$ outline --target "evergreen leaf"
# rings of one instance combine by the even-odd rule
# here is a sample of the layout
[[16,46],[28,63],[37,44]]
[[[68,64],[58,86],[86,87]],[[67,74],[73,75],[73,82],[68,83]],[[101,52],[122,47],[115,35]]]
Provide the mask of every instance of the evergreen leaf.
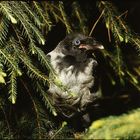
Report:
[[31,49],[35,51],[34,52],[36,55],[37,53],[38,59],[41,63],[43,65],[48,69],[53,76],[56,76],[55,72],[50,63],[48,59],[44,53],[41,49],[35,46],[30,46],[34,49]]
[[3,1],[4,2],[0,2],[0,9],[1,7],[0,11],[1,9],[0,13],[1,12],[6,16],[4,17],[8,17],[6,18],[11,21],[13,24],[17,24],[17,21],[13,15],[13,12],[10,6],[7,2]]
[[24,55],[19,54],[19,57],[20,59],[26,67],[27,69],[27,73],[31,78],[35,78],[36,80],[36,78],[41,80],[45,82],[47,81],[50,82],[50,81],[46,75],[45,75],[38,69],[33,65],[29,57]]
[[35,37],[39,43],[43,45],[45,44],[45,40],[43,36],[39,30],[31,21],[28,15],[25,13],[23,7],[19,4],[21,3],[16,1],[17,2],[12,1],[14,2],[11,2],[13,10],[14,9],[15,9],[15,13],[17,17],[21,23],[21,24],[23,28],[23,36],[24,34],[28,35],[26,37],[28,36],[30,42],[32,43],[36,42],[34,40]]
[[49,100],[49,95],[46,94],[49,94],[45,92],[40,84],[37,82],[36,87],[37,85],[37,90],[38,90],[45,104],[50,111],[50,113],[51,111],[53,115],[56,116],[57,116],[56,110],[55,109],[52,104],[50,98]]
[[10,82],[9,91],[9,99],[12,103],[13,104],[17,103],[16,102],[17,92],[17,86],[16,73],[13,69],[10,74],[10,79],[9,84]]
[[7,76],[7,75],[3,70],[3,66],[4,65],[0,64],[0,83],[6,84],[5,83],[5,79],[3,78]]
[[67,16],[64,9],[63,2],[61,1],[59,1],[59,9],[61,13],[62,17],[66,27],[67,33],[71,33],[72,31],[70,24],[70,23],[67,18]]
[[9,21],[7,20],[8,19],[3,16],[0,23],[0,46],[3,46],[7,38],[9,25]]
[[40,18],[42,18],[42,19],[48,27],[49,31],[50,31],[52,26],[52,22],[49,17],[48,11],[44,11],[46,12],[44,15],[43,9],[41,7],[39,2],[33,1],[35,11],[37,12]]
[[20,3],[22,8],[23,6],[25,8],[24,12],[25,12],[30,16],[33,21],[34,19],[35,24],[40,28],[41,28],[42,24],[40,20],[39,19],[39,18],[36,13],[33,12],[31,8],[26,2],[22,1]]
[[12,67],[17,73],[19,75],[21,75],[21,72],[19,68],[18,69],[18,65],[13,57],[11,56],[10,55],[6,50],[2,49],[0,49],[0,55],[4,61],[4,62],[8,67]]

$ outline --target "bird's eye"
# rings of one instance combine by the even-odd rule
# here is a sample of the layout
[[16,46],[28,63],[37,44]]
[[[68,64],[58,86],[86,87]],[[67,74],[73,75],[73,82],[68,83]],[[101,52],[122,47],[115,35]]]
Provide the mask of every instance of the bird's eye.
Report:
[[80,45],[81,41],[80,43],[80,40],[77,40],[73,43],[77,46]]

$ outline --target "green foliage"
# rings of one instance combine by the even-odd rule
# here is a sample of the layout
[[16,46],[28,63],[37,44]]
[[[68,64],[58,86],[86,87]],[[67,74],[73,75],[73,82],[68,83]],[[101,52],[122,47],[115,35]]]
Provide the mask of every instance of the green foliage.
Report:
[[[78,2],[73,2],[71,9],[72,14],[68,14],[65,5],[62,1],[56,2],[49,2],[44,1],[40,2],[34,1],[29,2],[19,1],[0,1],[0,16],[1,14],[0,23],[0,89],[1,93],[0,98],[0,138],[12,139],[17,138],[31,138],[48,139],[74,137],[71,129],[67,127],[66,122],[61,122],[55,123],[55,116],[57,116],[57,111],[52,104],[52,102],[46,91],[50,83],[53,83],[60,88],[68,92],[67,87],[63,86],[51,66],[50,63],[43,50],[47,50],[46,37],[56,25],[61,23],[65,28],[65,32],[69,33],[73,31],[79,31],[88,34],[89,28],[87,25],[87,19]],[[105,51],[102,51],[100,55],[105,62],[105,69],[113,71],[111,74],[110,71],[106,72],[108,79],[112,84],[111,87],[119,85],[126,87],[128,82],[132,86],[134,90],[140,91],[139,75],[140,76],[139,58],[136,53],[134,56],[136,61],[130,66],[125,62],[124,58],[125,54],[123,53],[122,48],[127,49],[125,46],[130,45],[139,51],[140,47],[140,37],[132,32],[122,18],[115,7],[110,3],[106,1],[101,1],[97,3],[98,10],[102,13],[100,17],[93,25],[94,29],[98,21],[103,17],[108,33],[109,40],[115,46],[111,46],[114,51],[110,51],[105,45]],[[102,78],[100,82],[104,82]],[[101,90],[104,87],[100,86]],[[93,30],[90,33],[91,36]]]
[[[119,79],[119,83],[123,86],[126,86],[125,83],[131,83],[139,92],[140,90],[139,85],[140,87],[140,85],[138,77],[140,76],[138,73],[136,75],[133,71],[126,63],[124,59],[124,57],[128,57],[123,53],[123,48],[121,47],[125,47],[130,46],[131,43],[133,46],[136,54],[135,57],[137,56],[138,63],[134,66],[132,67],[136,70],[134,71],[139,71],[139,66],[138,68],[140,58],[138,55],[140,48],[140,37],[131,31],[131,30],[126,24],[122,17],[118,12],[117,8],[109,2],[107,1],[102,1],[97,3],[100,11],[102,12],[102,16],[104,19],[105,24],[107,29],[109,41],[114,45],[114,51],[110,53],[110,51],[106,51],[106,49],[103,53],[104,58],[108,61],[108,59],[110,59],[108,63],[109,63],[109,68],[110,66],[112,70],[113,68],[114,75]],[[112,85],[117,85],[118,83],[114,82],[117,80],[113,79],[113,75],[110,75],[108,72],[108,78],[112,77],[111,78]],[[130,53],[129,56],[133,58],[134,56],[133,57]],[[124,43],[123,45],[121,44]],[[112,37],[112,41],[111,39]]]
[[[61,20],[66,27],[68,33],[72,30],[67,19],[64,8],[63,3],[57,3],[59,9],[55,4],[43,2],[41,3],[33,1],[29,3],[21,1],[2,1],[0,4],[0,14],[1,12],[0,28],[0,83],[5,84],[6,88],[8,85],[8,91],[3,91],[3,95],[0,100],[5,100],[4,105],[8,104],[6,108],[1,108],[4,112],[5,117],[10,117],[5,110],[10,104],[7,99],[13,104],[16,104],[18,94],[21,94],[18,87],[19,85],[24,88],[20,90],[26,90],[26,92],[30,98],[31,105],[34,109],[34,113],[36,117],[36,123],[34,123],[35,119],[31,119],[31,115],[29,118],[24,113],[23,117],[18,119],[18,123],[13,129],[12,124],[14,121],[9,125],[10,118],[5,121],[1,122],[1,130],[4,126],[10,130],[8,134],[6,129],[0,132],[1,138],[12,137],[14,135],[15,138],[28,136],[28,131],[30,132],[33,138],[48,138],[48,134],[51,129],[57,130],[55,126],[51,126],[51,125],[46,113],[42,116],[40,112],[41,108],[44,113],[46,109],[40,106],[41,102],[48,108],[53,115],[57,115],[55,109],[52,105],[48,97],[45,88],[49,83],[54,81],[48,78],[48,73],[44,73],[40,67],[44,67],[46,69],[55,77],[55,72],[51,67],[47,58],[44,52],[38,46],[45,45],[45,39],[42,32],[43,29],[46,29],[46,33],[52,29],[52,24]],[[32,93],[27,85],[26,81],[22,80],[26,75],[30,80],[30,82],[33,81],[34,85],[32,85],[35,92],[39,94],[39,100],[37,100],[36,95]],[[50,13],[55,14],[54,19],[50,17]],[[14,118],[18,115],[18,110],[17,113],[11,112],[14,113],[13,117]],[[18,132],[14,133],[14,129],[19,129]],[[60,18],[56,20],[54,21],[56,15]],[[8,127],[5,126],[5,122],[7,121]],[[39,65],[35,65],[38,60]],[[26,130],[28,126],[30,129]],[[19,84],[19,78],[21,82]],[[22,135],[20,131],[23,131]],[[9,93],[4,96],[7,92]],[[43,99],[40,101],[41,97]],[[50,126],[50,130],[48,129]],[[33,58],[34,56],[35,60]]]
[[139,139],[140,137],[140,133],[139,126],[140,122],[139,118],[140,114],[140,109],[135,109],[137,110],[132,111],[128,114],[124,114],[120,116],[112,116],[105,118],[103,118],[94,122],[93,123],[90,127],[89,130],[85,136],[83,136],[83,138],[90,139]]
[[120,16],[115,6],[110,3],[111,2],[105,1],[101,1],[98,5],[99,9],[104,11],[103,17],[104,17],[106,28],[111,31],[115,39],[116,42],[117,40],[117,43],[121,42],[130,43],[128,42],[136,44],[134,46],[138,48],[139,49],[140,49],[139,42],[140,44],[139,40],[140,42],[139,38],[140,40],[139,36],[138,36],[133,33],[132,33],[131,29],[127,26],[124,20],[123,21],[121,14]]
[[6,84],[5,83],[5,79],[3,78],[7,76],[8,75],[4,72],[3,72],[2,68],[3,70],[3,66],[4,65],[0,64],[0,83]]

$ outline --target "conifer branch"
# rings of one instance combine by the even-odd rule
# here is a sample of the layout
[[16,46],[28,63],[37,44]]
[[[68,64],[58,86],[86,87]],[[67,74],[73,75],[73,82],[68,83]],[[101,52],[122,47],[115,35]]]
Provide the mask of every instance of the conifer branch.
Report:
[[25,11],[31,18],[40,29],[42,25],[41,21],[40,21],[38,16],[36,16],[38,15],[33,12],[32,11],[31,7],[25,2],[21,1],[20,3],[22,8],[23,6],[26,10]]
[[86,18],[84,14],[85,13],[82,13],[80,6],[78,3],[79,2],[74,1],[76,2],[73,2],[72,9],[73,7],[73,12],[79,21],[79,24],[80,28],[84,34],[87,34],[88,32],[88,28],[86,27],[86,23],[85,25],[87,19]]
[[10,56],[8,52],[6,50],[2,49],[0,49],[0,54],[3,59],[5,64],[9,67],[11,66],[16,72],[18,75],[21,75],[21,72],[19,68],[18,67],[17,63],[16,63],[14,58]]
[[43,36],[35,25],[34,27],[34,24],[33,24],[28,16],[24,11],[24,10],[20,5],[20,3],[16,2],[12,2],[12,6],[15,10],[16,15],[18,19],[19,19],[21,23],[24,28],[22,28],[26,31],[25,32],[29,38],[29,40],[34,46],[34,36],[35,36],[38,42],[43,45],[45,44],[45,40]]
[[[45,66],[54,77],[56,76],[56,74],[50,63],[48,59],[44,53],[41,49],[37,47],[33,47],[32,50],[33,50],[36,55],[37,53],[38,59],[41,63],[41,64]],[[31,47],[32,47],[32,46],[31,45]]]
[[48,29],[51,30],[52,25],[52,21],[50,20],[47,10],[46,13],[46,18],[43,14],[43,11],[39,5],[39,3],[38,3],[34,1],[33,0],[34,7],[39,15],[40,15],[44,22],[48,25]]
[[67,18],[67,16],[64,9],[63,2],[61,0],[59,3],[59,9],[61,13],[63,19],[67,30],[67,33],[71,33],[72,31],[70,24],[70,23]]
[[9,88],[9,99],[12,103],[13,104],[17,103],[16,102],[17,94],[17,86],[16,73],[13,69],[10,74],[10,78],[9,85],[10,83]]
[[21,55],[20,53],[19,56],[18,56],[23,63],[26,67],[27,69],[27,73],[31,78],[35,78],[36,80],[36,78],[41,80],[45,82],[46,82],[46,81],[50,83],[50,81],[46,75],[42,74],[42,72],[33,65],[29,57]]
[[16,35],[16,36],[18,40],[19,46],[20,46],[23,53],[26,54],[25,46],[23,46],[24,39],[23,38],[20,33],[19,29],[18,29],[13,26],[12,26]]
[[8,31],[9,25],[9,21],[7,20],[8,19],[3,16],[0,22],[0,46],[3,46],[7,38]]
[[48,95],[46,94],[49,94],[45,92],[40,84],[37,82],[36,85],[37,90],[40,94],[45,104],[50,111],[50,113],[51,111],[53,115],[56,116],[57,116],[56,110],[55,109],[52,104],[51,100],[50,100]]
[[47,5],[49,8],[50,12],[53,16],[57,24],[58,21],[61,21],[65,26],[65,23],[62,17],[61,18],[61,14],[59,8],[53,4],[47,4]]
[[136,38],[134,33],[132,31],[126,24],[124,20],[122,20],[122,18],[118,12],[115,6],[109,2],[107,1],[102,1],[98,3],[99,10],[105,9],[103,10],[105,11],[103,15],[105,21],[106,27],[109,31],[109,28],[113,34],[113,35],[115,39],[120,41],[121,42],[130,43],[134,43],[138,50],[140,50],[140,41],[139,36]]
[[17,22],[17,21],[13,15],[13,12],[9,4],[7,3],[9,2],[2,1],[4,2],[0,2],[0,4],[1,12],[6,16],[4,17],[8,17],[6,18],[14,24],[18,23]]
[[62,122],[62,125],[61,126],[51,138],[50,137],[51,140],[55,138],[62,130],[67,124],[67,122]]

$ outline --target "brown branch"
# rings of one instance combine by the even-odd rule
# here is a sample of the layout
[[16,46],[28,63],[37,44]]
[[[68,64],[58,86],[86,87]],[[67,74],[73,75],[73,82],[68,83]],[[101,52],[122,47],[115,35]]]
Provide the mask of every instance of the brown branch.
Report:
[[97,24],[103,15],[104,13],[104,9],[94,24],[89,34],[89,36],[91,36]]

